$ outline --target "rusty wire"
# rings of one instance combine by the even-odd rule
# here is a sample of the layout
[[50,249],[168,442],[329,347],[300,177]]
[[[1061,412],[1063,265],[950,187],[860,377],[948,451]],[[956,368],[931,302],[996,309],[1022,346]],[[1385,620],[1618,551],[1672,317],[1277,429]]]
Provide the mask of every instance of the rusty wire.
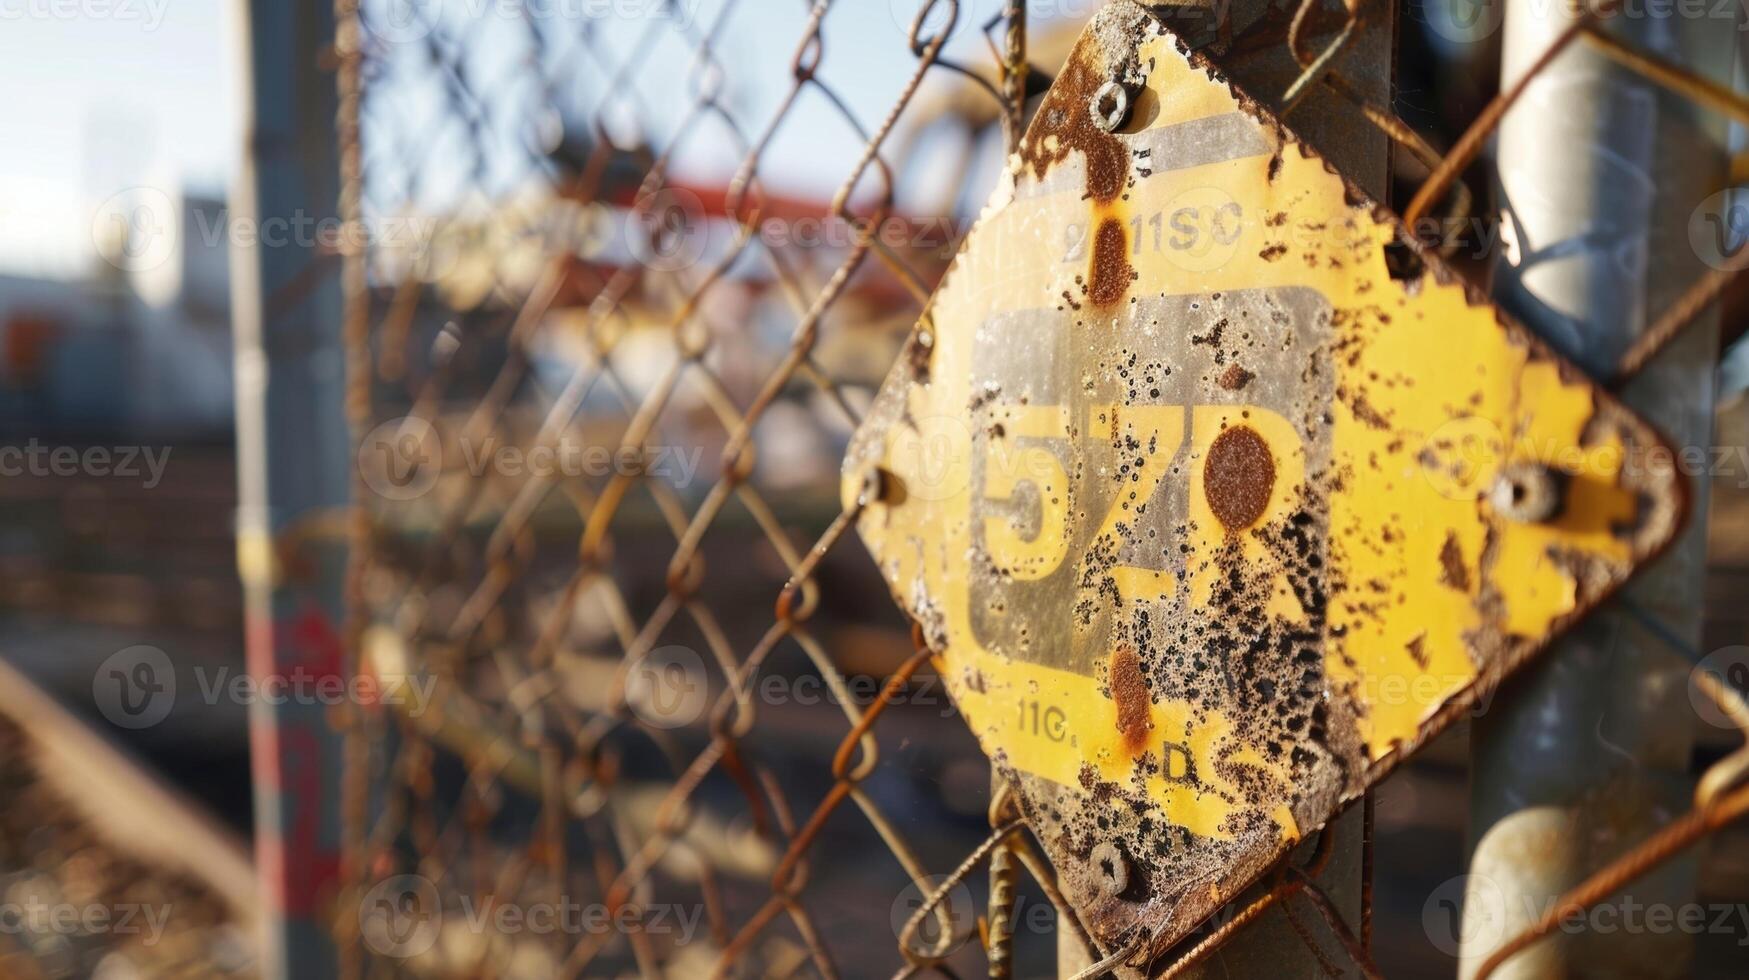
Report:
[[[873,234],[895,208],[893,176],[879,152],[931,68],[965,73],[939,56],[959,13],[953,2],[926,6],[904,37],[916,64],[887,115],[869,130],[821,74],[827,2],[801,9],[788,86],[769,119],[742,120],[720,93],[730,65],[718,54],[727,20],[748,4],[726,2],[708,23],[653,22],[629,48],[610,49],[593,24],[524,24],[528,53],[497,78],[480,79],[469,33],[443,21],[413,24],[411,50],[384,46],[369,21],[384,7],[340,3],[347,219],[408,206],[437,164],[403,143],[371,142],[372,115],[399,139],[464,150],[459,168],[484,196],[495,179],[488,141],[499,118],[555,109],[571,79],[557,77],[553,45],[599,74],[580,132],[594,142],[573,174],[531,154],[519,162],[554,195],[587,205],[607,204],[609,168],[636,165],[634,212],[647,209],[667,186],[676,142],[643,155],[613,145],[611,114],[632,108],[639,75],[668,70],[651,52],[679,40],[700,78],[690,104],[669,107],[681,135],[715,125],[739,159],[722,206],[734,240],[695,269],[587,268],[556,249],[532,284],[489,266],[486,297],[470,308],[436,292],[444,284],[381,268],[382,255],[349,257],[353,421],[363,430],[402,415],[455,439],[551,448],[591,413],[614,412],[619,452],[640,459],[683,397],[716,423],[720,473],[697,502],[634,467],[615,471],[604,485],[532,478],[506,489],[477,474],[461,474],[415,546],[387,557],[409,508],[368,507],[356,538],[368,554],[353,582],[360,636],[368,623],[393,623],[407,664],[438,677],[444,694],[425,718],[359,714],[349,734],[347,819],[351,900],[392,871],[422,875],[448,895],[597,894],[610,910],[645,905],[665,863],[692,851],[698,897],[709,911],[718,975],[741,963],[777,920],[787,920],[816,972],[837,975],[832,954],[803,901],[814,843],[836,811],[852,802],[910,880],[922,886],[928,871],[900,830],[860,786],[879,761],[873,726],[930,655],[921,647],[888,676],[880,697],[864,709],[848,696],[843,670],[808,624],[820,600],[814,575],[850,529],[860,505],[846,507],[809,548],[795,538],[754,478],[754,432],[764,415],[805,385],[853,424],[857,413],[816,355],[823,324],[865,266],[878,263],[920,303],[933,276]],[[765,200],[763,162],[799,99],[821,97],[864,143],[827,208],[856,235],[828,265],[754,243]],[[740,745],[759,722],[754,684],[782,644],[800,647],[846,716],[828,793],[796,815],[777,778]],[[619,655],[600,711],[579,710],[559,696],[569,641],[562,616],[534,614],[521,592],[537,558],[539,522],[559,496],[575,511],[575,563],[557,584],[555,609],[570,609],[587,593],[602,595]],[[766,634],[743,656],[705,600],[704,538],[733,504],[788,569]],[[762,262],[793,318],[789,345],[745,399],[719,371],[705,311],[738,261]],[[700,786],[727,775],[764,837],[779,846],[766,899],[744,921],[730,922],[718,878],[688,838]],[[701,641],[722,690],[708,716],[708,742],[695,755],[633,711],[628,685],[666,632],[684,623]],[[616,527],[643,493],[671,541],[663,597],[641,613],[614,573]],[[635,773],[666,786],[645,828],[615,825],[626,743],[648,740],[668,762],[668,773]],[[634,305],[654,307],[672,353],[667,369],[640,391],[614,355]],[[553,951],[566,976],[592,972],[603,955],[626,955],[648,976],[672,955],[633,929],[620,951],[608,935]],[[581,356],[556,392],[532,392],[535,350],[569,309]],[[395,77],[410,72],[443,96],[436,132],[388,125],[389,97],[416,98]],[[421,306],[455,318],[437,338],[455,347],[417,383],[405,384]],[[994,99],[1023,95],[1024,5],[1014,4],[1003,35],[1009,54]],[[452,390],[474,343],[492,343],[496,326],[508,344],[502,364],[469,392]],[[357,927],[341,914],[336,929],[350,976],[392,971],[396,964],[361,950]],[[461,803],[444,808],[429,773],[441,753],[454,756],[464,776]],[[491,838],[516,792],[538,801],[537,811],[505,845]],[[997,838],[1032,873],[1044,864]],[[924,24],[939,6],[948,21],[932,32]],[[1020,107],[1000,105],[1012,136]],[[589,404],[600,389],[611,393],[608,410]],[[371,786],[387,782],[381,801],[370,806]]]
[[[1101,949],[1072,912],[1012,807],[991,805],[991,835],[940,882],[864,784],[880,762],[876,726],[932,658],[919,633],[866,708],[847,695],[846,664],[811,624],[823,601],[819,576],[879,487],[865,486],[810,541],[795,533],[788,499],[761,486],[758,428],[794,408],[854,425],[857,402],[821,349],[849,329],[855,289],[880,276],[920,309],[941,270],[873,233],[900,210],[892,134],[916,111],[924,79],[951,79],[983,95],[1009,147],[1019,135],[1028,92],[1026,3],[1010,0],[988,25],[991,65],[961,66],[942,52],[962,13],[954,0],[924,3],[907,31],[892,37],[914,60],[904,77],[874,80],[896,95],[878,119],[864,120],[827,72],[828,1],[794,5],[787,86],[768,115],[749,119],[726,93],[748,63],[727,28],[748,3],[726,0],[706,22],[659,21],[610,43],[596,23],[522,22],[520,55],[483,67],[467,26],[436,19],[388,41],[370,25],[394,0],[337,0],[343,217],[354,224],[418,212],[446,179],[463,187],[447,199],[504,207],[515,191],[538,186],[542,201],[652,215],[675,184],[676,157],[702,139],[732,165],[719,210],[730,241],[688,268],[578,262],[575,250],[545,242],[529,268],[478,244],[461,256],[475,274],[471,295],[430,268],[434,257],[375,248],[345,256],[350,419],[359,434],[400,418],[428,427],[445,450],[460,442],[546,449],[598,421],[630,464],[602,482],[530,477],[508,485],[443,458],[436,492],[416,502],[385,500],[361,472],[350,595],[354,670],[393,673],[376,655],[438,684],[425,716],[358,710],[347,717],[344,887],[334,927],[346,977],[394,974],[402,964],[367,948],[355,909],[369,887],[397,875],[420,875],[445,896],[595,895],[611,910],[641,908],[680,892],[706,909],[709,972],[841,973],[833,936],[810,910],[808,886],[827,822],[853,809],[924,898],[897,937],[898,976],[940,968],[944,955],[906,941],[932,915],[951,940],[950,892],[988,861],[1000,891],[1024,868],[1097,962],[1088,978],[1139,956],[1149,937]],[[1340,73],[1341,57],[1378,0],[1341,3],[1338,22],[1313,25],[1320,0],[1306,0],[1252,28],[1262,43],[1284,43],[1302,71],[1286,88],[1286,113],[1305,111],[1304,94],[1321,85],[1430,170],[1403,214],[1410,227],[1439,203],[1467,215],[1473,197],[1460,179],[1524,89],[1569,43],[1586,38],[1628,67],[1715,110],[1742,116],[1743,101],[1593,30],[1615,7],[1607,0],[1587,12],[1444,153]],[[803,99],[817,100],[863,144],[820,213],[854,230],[841,249],[800,255],[766,246],[758,232],[772,202],[769,166]],[[842,713],[823,797],[798,798],[747,744],[762,725],[756,686],[791,647],[824,679]],[[1314,880],[1330,851],[1324,836],[1306,869],[1283,863],[1264,890],[1206,936],[1163,959],[1162,976],[1181,976],[1278,903],[1318,956],[1325,955],[1289,903],[1303,895],[1363,974],[1372,976],[1370,887],[1356,936]],[[715,685],[701,749],[639,715],[630,687],[666,638],[691,636]],[[755,571],[706,565],[707,537],[731,521],[781,563],[770,625],[741,652],[710,585]],[[749,903],[697,839],[705,785],[728,785],[772,857],[760,900]],[[1743,789],[1726,790],[1568,896],[1560,908],[1592,900],[1745,810]],[[634,928],[544,950],[565,977],[616,966],[656,977],[682,952]],[[714,311],[750,264],[769,278],[789,340],[760,363],[748,325]],[[694,499],[643,469],[649,451],[677,426],[715,450],[710,488]],[[1623,363],[1635,371],[1725,289],[1727,273],[1699,281]],[[563,694],[584,654],[612,663],[600,703],[581,707]],[[997,900],[983,936],[996,977],[1008,970],[1008,899]],[[688,76],[689,98],[650,106],[637,85],[659,74]],[[582,137],[577,159],[561,160],[551,140],[522,138],[554,120]],[[655,591],[638,587],[624,561],[655,550],[663,563]],[[600,608],[599,634],[580,641],[569,612],[587,600]],[[495,971],[523,952],[490,944],[471,953]],[[1541,922],[1501,947],[1496,964],[1553,928]],[[660,353],[653,376],[640,377],[632,342]],[[566,349],[565,375],[550,377],[553,345]],[[458,785],[439,789],[440,768]]]

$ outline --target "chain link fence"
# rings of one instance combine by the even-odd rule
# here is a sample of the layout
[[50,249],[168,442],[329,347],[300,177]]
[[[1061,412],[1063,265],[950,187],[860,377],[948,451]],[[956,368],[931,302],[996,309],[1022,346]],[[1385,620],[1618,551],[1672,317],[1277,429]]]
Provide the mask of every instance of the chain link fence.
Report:
[[[361,441],[352,597],[357,670],[378,680],[378,704],[348,715],[344,815],[348,882],[334,925],[346,976],[873,975],[938,968],[1005,974],[1014,954],[1016,875],[1041,913],[1021,936],[1035,960],[1053,956],[1051,927],[1086,938],[932,674],[929,654],[899,619],[851,530],[863,500],[839,490],[845,443],[951,258],[1024,115],[1088,13],[1072,3],[762,3],[692,0],[506,4],[339,0],[343,217],[362,234],[347,261],[350,412]],[[1171,9],[1174,23],[1221,58],[1292,54],[1277,105],[1337,114],[1384,137],[1426,177],[1404,210],[1408,222],[1474,210],[1461,178],[1526,83],[1499,94],[1445,153],[1340,68],[1345,50],[1388,10],[1307,2]],[[1552,932],[1566,913],[1749,809],[1739,750],[1705,773],[1695,811],[1582,887],[1516,945]],[[1154,971],[1186,971],[1271,906],[1304,894],[1362,972],[1371,975],[1366,928],[1353,935],[1307,874],[1285,868],[1266,892]],[[1557,42],[1594,45],[1708,110],[1749,121],[1749,106],[1729,91],[1598,31],[1616,9],[1605,0]],[[1730,263],[1688,288],[1621,365],[1629,375],[1726,289]],[[1749,724],[1731,690],[1709,686],[1738,724]]]

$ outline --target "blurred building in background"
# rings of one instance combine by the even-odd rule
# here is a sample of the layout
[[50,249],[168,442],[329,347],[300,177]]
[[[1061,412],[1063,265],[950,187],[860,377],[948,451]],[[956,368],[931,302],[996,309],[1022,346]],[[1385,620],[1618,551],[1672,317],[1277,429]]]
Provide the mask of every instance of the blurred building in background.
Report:
[[225,202],[193,193],[170,194],[151,188],[137,188],[115,196],[96,209],[91,226],[95,258],[84,278],[60,280],[0,276],[0,424],[26,430],[228,440],[232,422],[228,255]]

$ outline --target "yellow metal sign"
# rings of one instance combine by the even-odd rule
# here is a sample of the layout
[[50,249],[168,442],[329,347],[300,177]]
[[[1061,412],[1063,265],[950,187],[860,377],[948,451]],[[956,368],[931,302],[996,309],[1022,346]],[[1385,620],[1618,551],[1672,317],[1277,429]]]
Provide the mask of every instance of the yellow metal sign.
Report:
[[1083,36],[853,442],[844,474],[847,502],[866,498],[859,528],[899,603],[920,623],[960,709],[999,768],[1011,777],[1054,859],[1094,935],[1114,945],[1145,928],[1156,951],[1183,936],[1619,584],[1675,534],[1685,499],[1663,442],[1642,422],[1478,297],[1292,134],[1129,2],[1105,6]]

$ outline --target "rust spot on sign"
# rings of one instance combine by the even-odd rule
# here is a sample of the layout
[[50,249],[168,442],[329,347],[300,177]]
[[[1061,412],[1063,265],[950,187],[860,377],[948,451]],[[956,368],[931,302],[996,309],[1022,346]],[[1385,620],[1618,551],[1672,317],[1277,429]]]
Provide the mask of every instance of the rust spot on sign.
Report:
[[1209,448],[1205,469],[1204,487],[1207,501],[1215,516],[1229,532],[1237,532],[1254,524],[1266,510],[1275,481],[1275,464],[1268,445],[1257,432],[1245,425],[1223,431]]
[[1446,585],[1461,592],[1467,592],[1469,588],[1469,576],[1459,543],[1454,532],[1448,530],[1439,555],[1442,570],[1441,581]]
[[1123,189],[1129,175],[1129,151],[1117,136],[1098,128],[1089,109],[1090,101],[1107,79],[1098,76],[1087,62],[1087,52],[1078,52],[1070,61],[1040,107],[1033,127],[1022,149],[1022,158],[1040,180],[1073,150],[1080,150],[1085,159],[1086,196],[1100,202],[1114,201]]
[[1117,726],[1131,752],[1136,752],[1145,745],[1150,724],[1149,720],[1151,697],[1142,675],[1140,661],[1134,649],[1127,645],[1120,645],[1111,655],[1109,680],[1112,696],[1117,706]]
[[1122,298],[1135,274],[1128,260],[1128,246],[1126,234],[1120,221],[1115,218],[1107,218],[1099,226],[1094,243],[1088,287],[1089,298],[1098,307],[1109,307]]
[[1216,381],[1220,387],[1229,391],[1240,391],[1254,378],[1254,374],[1235,363],[1228,366]]
[[1424,671],[1430,667],[1430,659],[1425,648],[1426,634],[1420,634],[1410,640],[1406,645],[1406,649],[1417,666]]

